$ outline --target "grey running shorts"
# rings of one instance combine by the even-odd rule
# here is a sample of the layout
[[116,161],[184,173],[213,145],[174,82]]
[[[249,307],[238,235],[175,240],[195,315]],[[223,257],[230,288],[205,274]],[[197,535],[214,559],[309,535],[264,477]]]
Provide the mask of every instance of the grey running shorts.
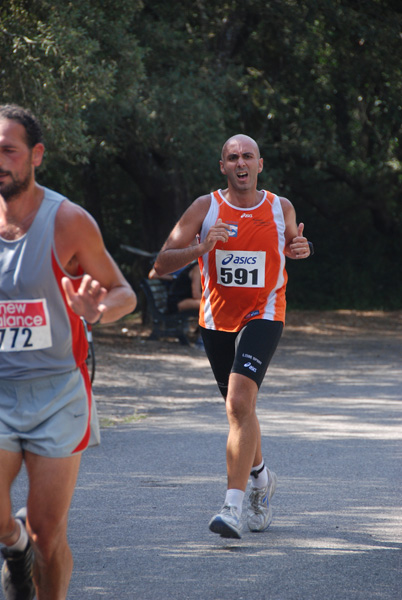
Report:
[[230,332],[211,330],[200,327],[206,353],[219,388],[223,397],[226,398],[227,394],[229,377],[231,372],[239,373],[253,380],[260,387],[270,362],[278,345],[283,329],[283,323],[279,321],[272,321],[260,319],[250,320],[239,332]]
[[92,399],[91,386],[85,365],[82,370],[78,369],[67,373],[24,380],[0,380],[0,449],[16,452],[26,450],[42,456],[58,458],[67,457],[84,450],[89,446],[99,443],[99,427],[95,405]]

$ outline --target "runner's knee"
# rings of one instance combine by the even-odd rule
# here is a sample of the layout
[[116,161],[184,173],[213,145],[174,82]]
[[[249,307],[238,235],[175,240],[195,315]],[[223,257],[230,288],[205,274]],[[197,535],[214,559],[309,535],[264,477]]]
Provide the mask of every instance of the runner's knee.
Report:
[[17,524],[11,515],[5,515],[7,516],[0,515],[0,543],[4,543],[16,533],[18,532],[18,526]]
[[230,390],[226,399],[226,409],[229,421],[232,420],[236,421],[241,424],[243,420],[247,419],[255,413],[255,402],[254,398],[249,395],[235,391]]
[[64,518],[59,521],[48,516],[41,514],[37,517],[29,515],[29,522],[33,543],[34,541],[35,549],[38,551],[44,562],[50,561],[57,549],[67,544],[67,520]]

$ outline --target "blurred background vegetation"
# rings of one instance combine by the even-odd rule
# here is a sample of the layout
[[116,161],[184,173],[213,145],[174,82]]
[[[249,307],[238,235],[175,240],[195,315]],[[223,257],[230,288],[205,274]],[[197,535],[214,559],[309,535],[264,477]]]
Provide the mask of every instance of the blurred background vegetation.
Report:
[[402,308],[401,248],[400,237],[402,214],[402,3],[398,0],[233,0],[217,4],[214,0],[79,0],[3,0],[0,7],[0,103],[19,103],[35,112],[44,126],[47,152],[38,180],[84,206],[98,221],[109,249],[136,288],[139,275],[150,266],[121,248],[122,243],[153,252],[158,250],[180,214],[197,196],[226,185],[217,166],[222,144],[231,134],[245,133],[257,139],[265,165],[259,185],[292,200],[299,220],[305,223],[305,235],[315,243],[316,255],[307,261],[289,263],[288,303],[293,308],[336,309],[398,309]]

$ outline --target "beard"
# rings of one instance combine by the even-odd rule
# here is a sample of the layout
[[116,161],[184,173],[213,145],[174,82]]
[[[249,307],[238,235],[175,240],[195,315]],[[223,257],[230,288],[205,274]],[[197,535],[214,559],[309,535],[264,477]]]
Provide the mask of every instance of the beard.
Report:
[[11,172],[0,172],[0,174],[6,174],[10,176],[12,180],[10,183],[0,183],[0,195],[5,199],[3,200],[9,201],[17,197],[22,193],[27,190],[32,180],[33,175],[29,170],[22,179],[13,176]]

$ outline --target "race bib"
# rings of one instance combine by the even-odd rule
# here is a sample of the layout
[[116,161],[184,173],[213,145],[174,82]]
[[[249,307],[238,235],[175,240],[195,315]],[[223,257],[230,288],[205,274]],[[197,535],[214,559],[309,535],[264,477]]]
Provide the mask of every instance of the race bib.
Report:
[[0,301],[0,352],[29,351],[52,347],[52,341],[49,316],[46,299],[38,299],[35,300]]
[[265,285],[265,271],[266,253],[263,251],[236,251],[230,252],[223,250],[216,250],[215,256],[217,273],[217,282],[222,285],[233,287],[250,287],[263,288]]

